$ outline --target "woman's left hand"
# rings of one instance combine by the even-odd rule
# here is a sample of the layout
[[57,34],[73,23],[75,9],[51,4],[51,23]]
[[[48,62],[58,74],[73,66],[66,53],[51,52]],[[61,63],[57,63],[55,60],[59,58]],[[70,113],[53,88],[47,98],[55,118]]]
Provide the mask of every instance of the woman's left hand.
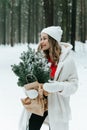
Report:
[[47,91],[43,90],[43,92],[44,96],[48,96],[49,93]]

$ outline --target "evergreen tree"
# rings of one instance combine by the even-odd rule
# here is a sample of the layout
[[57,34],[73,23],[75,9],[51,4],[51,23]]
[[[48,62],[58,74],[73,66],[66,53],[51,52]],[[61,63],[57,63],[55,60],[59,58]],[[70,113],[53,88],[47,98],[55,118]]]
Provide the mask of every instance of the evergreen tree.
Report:
[[46,58],[45,58],[43,53],[41,52],[35,52],[35,50],[31,49],[28,45],[28,49],[26,53],[25,50],[22,54],[21,52],[21,56],[20,58],[21,60],[18,65],[14,64],[15,65],[11,65],[12,69],[12,70],[18,77],[18,86],[24,86],[24,84],[33,82],[37,80],[39,83],[43,83],[48,81],[50,77],[50,70],[48,62]]

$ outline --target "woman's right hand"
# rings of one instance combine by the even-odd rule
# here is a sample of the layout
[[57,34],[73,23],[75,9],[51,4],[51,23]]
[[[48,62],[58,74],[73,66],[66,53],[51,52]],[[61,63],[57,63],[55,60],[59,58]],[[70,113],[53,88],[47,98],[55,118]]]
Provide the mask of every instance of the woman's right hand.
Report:
[[42,96],[45,95],[43,96],[48,96],[48,92],[43,89],[43,84],[39,84],[39,89],[38,89],[40,96],[42,92]]

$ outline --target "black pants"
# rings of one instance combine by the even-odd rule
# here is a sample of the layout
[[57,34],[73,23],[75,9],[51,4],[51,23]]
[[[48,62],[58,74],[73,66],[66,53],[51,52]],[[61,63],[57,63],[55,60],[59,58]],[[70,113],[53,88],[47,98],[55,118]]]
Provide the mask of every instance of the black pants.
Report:
[[48,114],[48,111],[46,111],[43,116],[39,116],[34,114],[32,114],[29,120],[29,130],[40,130],[41,127],[45,119]]

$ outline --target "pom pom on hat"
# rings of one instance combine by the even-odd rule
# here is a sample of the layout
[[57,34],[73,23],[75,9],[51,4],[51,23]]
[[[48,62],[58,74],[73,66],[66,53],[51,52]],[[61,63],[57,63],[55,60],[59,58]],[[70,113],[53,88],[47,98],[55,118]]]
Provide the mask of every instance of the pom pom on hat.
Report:
[[48,35],[55,39],[58,43],[61,41],[63,31],[60,26],[51,26],[49,27],[45,28],[41,31],[41,35],[43,33],[49,34]]

